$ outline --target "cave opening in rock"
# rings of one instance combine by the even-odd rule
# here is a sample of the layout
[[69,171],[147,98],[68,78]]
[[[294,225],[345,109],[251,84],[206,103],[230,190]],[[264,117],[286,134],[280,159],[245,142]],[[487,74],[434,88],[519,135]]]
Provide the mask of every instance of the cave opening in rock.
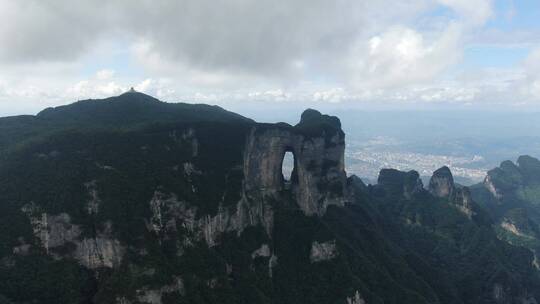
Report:
[[282,171],[283,179],[285,183],[290,183],[290,182],[292,178],[292,174],[294,169],[295,163],[294,155],[292,151],[286,151],[283,158],[282,163]]

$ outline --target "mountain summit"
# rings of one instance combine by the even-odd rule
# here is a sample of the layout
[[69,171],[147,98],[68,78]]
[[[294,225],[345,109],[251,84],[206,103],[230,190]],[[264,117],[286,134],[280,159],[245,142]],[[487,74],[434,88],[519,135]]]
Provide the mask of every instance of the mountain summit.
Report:
[[254,123],[252,120],[219,107],[204,104],[172,103],[163,102],[149,95],[131,90],[120,95],[103,99],[91,99],[79,101],[71,104],[52,108],[48,108],[40,112],[35,116],[30,115],[0,118],[0,152],[9,145],[31,140],[59,132],[69,130],[73,131],[95,129],[128,128],[144,127],[150,124],[172,124],[209,122],[222,123]]
[[59,107],[46,109],[37,115],[37,119],[42,119],[51,120],[57,122],[79,124],[91,124],[120,126],[135,123],[160,122],[185,122],[208,121],[243,121],[248,122],[250,120],[239,115],[225,110],[217,106],[211,106],[202,104],[170,103],[163,102],[149,95],[131,90],[118,96],[104,99],[93,99],[80,101],[73,104]]

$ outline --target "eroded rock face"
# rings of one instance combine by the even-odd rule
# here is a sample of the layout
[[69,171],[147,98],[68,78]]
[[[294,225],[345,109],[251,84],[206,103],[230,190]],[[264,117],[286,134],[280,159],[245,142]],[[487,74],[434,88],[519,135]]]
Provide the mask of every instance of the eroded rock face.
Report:
[[269,260],[268,265],[268,273],[270,278],[274,277],[273,276],[273,268],[277,266],[278,264],[278,257],[276,255],[272,255]]
[[287,151],[293,152],[295,160],[295,166],[291,178],[292,192],[299,206],[306,215],[323,215],[329,205],[343,205],[346,189],[346,174],[344,170],[344,151],[345,147],[344,134],[337,118],[323,115],[313,110],[307,110],[302,116],[301,122],[293,127],[287,124],[264,125],[260,124],[253,128],[247,139],[244,164],[244,171],[245,179],[244,188],[247,199],[251,201],[266,200],[270,198],[279,199],[284,188],[284,180],[281,169],[284,156]]
[[153,288],[145,287],[137,291],[137,299],[140,303],[151,304],[161,304],[163,295],[170,293],[178,293],[183,295],[185,293],[183,280],[178,276],[173,278],[173,282],[171,284],[163,286],[160,288]]
[[437,170],[436,170],[430,180],[429,187],[430,193],[436,197],[447,199],[451,203],[460,211],[470,219],[476,216],[478,211],[478,207],[472,198],[470,191],[468,187],[461,187],[455,185],[452,173],[448,167],[445,166]]
[[47,253],[57,257],[70,257],[76,259],[84,266],[90,269],[95,269],[103,267],[111,268],[120,264],[125,251],[125,249],[120,242],[112,237],[111,225],[108,223],[103,230],[98,230],[94,238],[82,237],[81,232],[81,228],[77,225],[71,223],[71,218],[68,214],[64,213],[56,215],[51,215],[41,211],[40,208],[31,203],[23,207],[23,211],[29,217],[35,237],[40,241],[41,245]]
[[[242,170],[244,175],[239,201],[234,205],[224,206],[216,201],[216,210],[210,214],[200,214],[196,205],[178,198],[174,193],[158,188],[148,203],[150,215],[145,221],[147,229],[155,234],[160,240],[171,239],[180,228],[190,233],[178,242],[186,246],[196,240],[203,240],[211,247],[217,245],[223,233],[234,232],[240,235],[246,227],[261,225],[271,238],[273,227],[275,202],[289,201],[297,205],[307,216],[322,216],[330,205],[342,206],[347,198],[347,181],[344,165],[345,136],[338,118],[324,115],[314,110],[307,110],[303,114],[299,123],[295,126],[284,124],[254,124],[245,141]],[[91,269],[103,267],[114,267],[120,264],[126,249],[113,235],[112,226],[97,228],[92,237],[87,237],[83,227],[73,223],[69,213],[49,214],[31,203],[22,209],[30,219],[34,233],[47,253],[59,257],[69,257],[77,259],[81,264]],[[98,180],[91,180],[83,184],[88,193],[88,200],[85,205],[85,213],[92,218],[99,215],[103,203],[98,192]],[[171,132],[170,137],[175,141],[189,145],[192,157],[198,157],[201,148],[195,129],[190,128],[182,132]],[[286,151],[291,151],[296,159],[289,187],[286,188],[282,172],[282,163]],[[335,255],[335,244],[315,244],[313,255],[316,261],[328,259]],[[185,162],[175,166],[176,170],[182,168],[188,181],[202,173],[194,162]],[[269,259],[269,275],[278,259],[267,245],[253,254]],[[24,242],[13,251],[21,254],[29,250]]]
[[407,172],[400,171],[395,169],[382,169],[379,174],[378,181],[378,186],[382,187],[386,192],[392,195],[404,196],[405,198],[410,199],[416,194],[424,191],[423,184],[418,173],[414,170]]
[[85,238],[79,241],[75,241],[76,248],[73,257],[79,261],[84,266],[90,269],[95,269],[103,267],[111,268],[120,265],[125,249],[118,240],[113,239],[104,235],[100,235],[94,238]]
[[520,208],[515,208],[508,211],[504,216],[501,221],[500,226],[507,231],[517,236],[532,239],[537,238],[540,234],[540,230],[537,224],[530,218],[528,213],[526,209]]
[[484,187],[492,194],[494,198],[500,202],[507,196],[515,195],[515,193],[531,184],[538,184],[540,181],[540,162],[538,159],[525,155],[519,157],[517,161],[517,165],[511,161],[503,161],[500,166],[489,171],[488,172],[484,181]]
[[336,244],[335,240],[326,242],[320,243],[316,241],[313,242],[310,253],[310,261],[313,263],[330,260],[336,257],[338,252],[337,251]]
[[98,213],[99,209],[100,200],[97,189],[95,180],[92,181],[84,184],[87,190],[90,197],[90,199],[87,203],[86,210],[89,215],[93,215]]
[[492,296],[495,303],[506,304],[520,303],[521,304],[538,304],[535,298],[526,292],[522,292],[521,294],[512,296],[511,293],[512,290],[508,287],[500,283],[494,283],[492,291]]
[[472,198],[470,191],[468,187],[462,187],[460,188],[455,188],[452,201],[457,208],[471,220],[477,214],[477,208],[478,208]]
[[191,205],[187,202],[181,201],[173,194],[166,194],[156,190],[153,197],[149,203],[152,214],[150,221],[147,225],[148,229],[165,238],[167,237],[167,233],[176,231],[178,225],[180,225],[192,233],[194,238],[205,240],[208,245],[212,247],[218,244],[220,235],[226,232],[235,232],[239,234],[248,226],[262,225],[270,236],[273,223],[273,213],[270,206],[266,205],[261,201],[251,203],[242,198],[236,206],[227,208],[220,206],[216,215],[206,215],[200,218],[196,217],[197,211],[197,207]]
[[365,304],[365,302],[361,295],[360,295],[359,291],[356,291],[354,296],[350,297],[346,298],[347,304]]
[[485,178],[483,183],[485,187],[497,200],[501,200],[503,198],[503,194],[501,190],[501,189],[498,188],[493,181],[493,177],[488,173],[488,174]]
[[446,198],[451,196],[454,192],[455,186],[453,177],[451,172],[449,168],[444,166],[434,172],[430,180],[429,186],[429,190],[431,194],[437,197]]
[[[265,228],[268,235],[271,235],[273,224],[273,212],[271,207],[261,202],[252,203],[242,199],[237,205],[235,209],[220,207],[216,216],[212,216],[208,215],[194,223],[203,233],[204,238],[210,247],[211,246],[217,245],[219,236],[223,233],[234,231],[239,235],[246,227],[260,225]],[[195,228],[193,231],[197,231]]]
[[262,244],[261,247],[254,251],[251,256],[253,257],[251,258],[264,257],[270,257],[272,253],[268,244]]
[[40,240],[41,244],[47,253],[48,253],[50,249],[61,246],[68,242],[72,242],[78,238],[81,232],[78,226],[71,225],[71,219],[69,215],[65,213],[62,213],[58,215],[50,215],[42,211],[39,207],[32,203],[23,207],[22,210],[29,218],[32,228],[35,237]]

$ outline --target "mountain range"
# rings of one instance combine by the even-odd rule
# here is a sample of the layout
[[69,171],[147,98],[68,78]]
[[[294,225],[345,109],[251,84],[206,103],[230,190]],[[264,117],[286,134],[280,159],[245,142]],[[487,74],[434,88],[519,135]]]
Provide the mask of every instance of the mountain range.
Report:
[[[260,123],[215,106],[165,103],[147,95],[132,91],[108,99],[80,101],[66,106],[46,109],[35,116],[0,117],[0,303],[321,303],[366,304],[470,303],[531,304],[540,301],[539,251],[540,245],[540,161],[530,156],[520,156],[516,164],[507,160],[489,172],[484,182],[470,187],[459,186],[446,166],[436,170],[425,187],[417,171],[381,170],[376,184],[365,184],[359,177],[345,173],[345,136],[339,119],[308,108],[297,123]],[[294,155],[294,166],[289,181],[282,176],[283,157],[288,151]]]

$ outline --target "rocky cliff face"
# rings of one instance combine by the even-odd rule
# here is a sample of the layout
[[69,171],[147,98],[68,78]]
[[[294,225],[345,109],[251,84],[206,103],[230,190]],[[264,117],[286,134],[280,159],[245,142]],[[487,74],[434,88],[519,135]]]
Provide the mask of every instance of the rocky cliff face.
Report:
[[[112,227],[111,223],[106,223],[102,229],[97,229],[95,237],[87,237],[83,236],[81,227],[72,223],[71,218],[68,214],[64,213],[57,215],[51,215],[44,212],[37,206],[31,204],[23,207],[23,211],[28,215],[35,236],[40,242],[46,253],[58,258],[74,258],[84,266],[90,269],[96,269],[105,267],[110,268],[117,266],[121,263],[125,249],[118,240],[112,236]],[[14,252],[25,255],[24,251],[16,250],[22,247],[15,247]]]
[[439,169],[435,171],[432,176],[429,183],[429,190],[431,194],[437,197],[446,198],[453,195],[455,189],[454,180],[451,172],[449,168],[444,166]]
[[258,125],[254,127],[248,137],[244,158],[244,173],[245,177],[244,188],[247,200],[254,201],[273,199],[282,200],[285,186],[281,168],[285,152],[292,152],[294,157],[294,167],[291,179],[291,188],[293,196],[302,211],[307,215],[315,215],[322,216],[329,205],[343,205],[346,194],[346,174],[344,170],[344,151],[345,147],[344,134],[337,118],[323,115],[313,110],[307,110],[302,116],[300,123],[293,127],[287,124],[265,125]]
[[330,260],[336,257],[338,252],[337,251],[336,244],[335,240],[320,243],[316,241],[313,242],[310,253],[310,261],[313,263]]
[[492,221],[490,217],[485,212],[472,198],[471,190],[467,187],[460,186],[455,184],[452,173],[448,167],[444,166],[444,167],[437,169],[433,174],[429,182],[429,191],[433,196],[446,199],[465,215],[470,219],[475,221],[476,223],[484,225],[490,225]]
[[[291,206],[297,206],[308,216],[322,216],[329,205],[343,206],[346,196],[346,175],[344,169],[344,134],[337,118],[323,115],[313,110],[307,110],[302,116],[300,123],[293,127],[285,124],[254,124],[245,139],[242,168],[243,178],[238,202],[226,205],[221,202],[214,202],[213,212],[207,214],[195,203],[187,198],[181,198],[173,192],[164,190],[160,185],[146,205],[151,214],[145,221],[147,230],[154,233],[160,240],[166,241],[175,237],[180,228],[188,231],[191,239],[187,243],[202,240],[211,247],[218,245],[221,235],[231,232],[240,235],[247,227],[262,226],[271,238],[275,203],[288,201]],[[67,255],[77,259],[88,268],[113,267],[121,262],[126,245],[113,238],[111,228],[100,231],[92,238],[84,238],[78,225],[72,224],[68,213],[52,215],[32,204],[23,208],[32,223],[35,235],[47,251],[64,246],[74,246],[75,250]],[[173,143],[186,148],[189,159],[197,159],[204,148],[195,128],[190,127],[182,131],[171,132],[169,138]],[[96,179],[82,185],[87,193],[88,201],[84,203],[85,213],[91,218],[97,218],[104,203],[100,197]],[[189,184],[191,195],[198,193],[194,182],[206,175],[192,160],[173,166],[174,171],[183,170],[183,176]],[[295,162],[291,184],[286,186],[282,173],[282,162],[286,151],[294,153]],[[116,168],[111,167],[102,171],[116,172]],[[16,251],[20,253],[23,247],[18,246]],[[179,254],[185,249],[181,247],[177,249]],[[149,148],[143,145],[143,153]]]
[[452,173],[448,167],[444,166],[434,172],[429,183],[429,192],[436,197],[448,199],[454,206],[469,218],[472,219],[478,215],[479,209],[478,205],[473,201],[469,187],[459,187],[455,185]]
[[424,191],[423,184],[417,171],[411,170],[413,171],[405,172],[394,169],[381,169],[378,179],[378,185],[390,194],[401,196],[403,196],[408,199],[410,199],[416,194],[420,193]]
[[527,188],[535,188],[540,182],[540,162],[538,159],[525,155],[519,157],[516,164],[511,161],[503,161],[500,166],[487,172],[483,185],[500,204],[508,196],[510,200],[521,192],[530,192]]
[[239,235],[246,227],[260,225],[265,228],[270,235],[273,223],[273,214],[271,208],[265,205],[261,202],[255,203],[249,203],[242,199],[234,208],[219,206],[216,215],[205,215],[201,217],[197,217],[198,207],[185,201],[181,201],[173,194],[167,194],[156,191],[153,198],[149,203],[152,213],[151,218],[147,226],[149,230],[162,237],[167,238],[169,234],[177,232],[179,226],[188,230],[193,241],[203,240],[210,246],[216,246],[219,242],[219,237],[226,232],[233,232]]

